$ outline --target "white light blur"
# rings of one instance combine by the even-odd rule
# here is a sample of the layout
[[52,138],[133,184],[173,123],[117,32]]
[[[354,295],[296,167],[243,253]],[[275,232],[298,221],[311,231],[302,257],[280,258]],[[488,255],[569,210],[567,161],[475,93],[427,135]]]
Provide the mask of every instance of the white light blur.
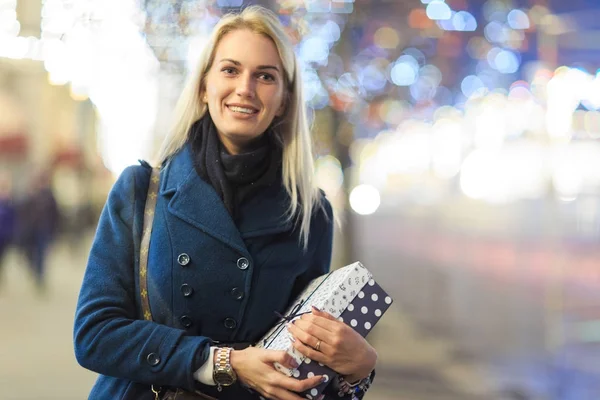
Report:
[[507,124],[507,116],[506,99],[500,95],[489,95],[482,103],[480,108],[474,109],[469,111],[469,117],[474,119],[475,132],[474,141],[475,148],[489,148],[494,149],[501,148],[508,133]]
[[467,156],[462,165],[460,180],[460,186],[463,193],[469,198],[482,200],[489,196],[489,195],[500,182],[497,178],[499,174],[496,170],[499,166],[497,150],[493,151],[481,149],[477,149]]
[[432,100],[435,96],[438,85],[433,77],[429,76],[420,76],[415,83],[410,86],[410,92],[412,97],[418,102],[422,102]]
[[591,193],[596,193],[600,188],[600,145],[597,143],[591,143],[571,143],[556,147],[552,153],[553,166],[552,181],[559,198],[564,199],[570,199],[575,198],[582,194]]
[[442,81],[442,73],[438,67],[432,64],[427,64],[420,69],[419,74],[422,78],[423,77],[431,78],[432,84],[436,87],[438,87]]
[[525,12],[519,9],[513,9],[508,13],[507,19],[509,26],[514,29],[524,30],[530,28],[530,23],[529,18]]
[[218,6],[223,7],[240,7],[242,6],[244,1],[242,0],[217,0],[217,2]]
[[579,69],[560,68],[552,79],[548,82],[547,89],[547,104],[546,125],[548,133],[553,138],[566,140],[570,139],[572,132],[573,113],[577,108],[592,81],[592,77]]
[[495,55],[494,62],[494,67],[500,72],[505,74],[509,74],[517,72],[519,68],[520,64],[519,59],[516,54],[508,50],[501,50]]
[[474,75],[469,75],[462,80],[461,86],[461,90],[464,95],[468,98],[476,94],[482,93],[485,91],[486,87],[483,82],[478,76]]
[[584,107],[589,110],[600,110],[600,77],[597,75],[590,84],[586,85],[583,93],[581,102]]
[[432,167],[435,175],[442,179],[449,179],[457,175],[460,171],[462,159],[463,135],[461,125],[456,121],[448,118],[442,118],[434,124],[431,143],[431,155]]
[[308,38],[301,43],[299,51],[299,56],[303,61],[308,62],[316,62],[321,64],[326,65],[326,61],[329,55],[329,46],[327,42],[322,38],[318,36],[314,36]]
[[186,58],[186,63],[188,72],[191,72],[195,70],[198,63],[203,50],[206,45],[208,41],[208,37],[205,35],[200,35],[192,37],[188,41],[188,46]]
[[379,208],[381,201],[379,191],[371,185],[361,184],[352,189],[349,198],[350,207],[358,214],[363,215],[369,215],[374,213]]
[[507,27],[503,24],[496,21],[492,21],[485,26],[484,30],[484,34],[487,40],[492,43],[504,43],[508,38],[508,34]]
[[411,174],[416,175],[426,173],[429,169],[431,158],[431,150],[429,134],[431,127],[429,124],[416,121],[410,121],[401,125],[398,130],[401,134],[394,136],[380,148],[378,155],[383,161],[390,173],[397,174]]
[[326,155],[317,159],[315,163],[315,174],[318,187],[322,188],[328,196],[332,198],[337,195],[342,187],[344,179],[344,175],[342,169],[341,164],[338,159],[330,155]]
[[477,30],[477,22],[474,16],[470,13],[466,11],[460,11],[453,15],[453,21],[454,29],[458,31],[471,32]]
[[341,28],[336,22],[332,20],[328,20],[319,30],[319,36],[326,40],[328,43],[332,44],[336,42],[340,39],[341,33]]
[[428,5],[426,9],[426,13],[428,17],[432,20],[449,20],[452,16],[452,11],[446,3],[441,0],[432,0]]
[[419,72],[419,65],[417,61],[413,56],[409,55],[404,55],[398,58],[398,59],[391,69],[391,73],[390,73],[392,82],[398,86],[409,86],[416,82]]
[[461,171],[460,186],[464,194],[468,197],[496,204],[502,204],[526,198],[535,198],[540,196],[544,193],[546,180],[544,169],[544,155],[540,148],[534,144],[528,143],[517,143],[501,149],[478,149],[469,154],[463,163]]
[[358,79],[360,83],[366,90],[371,91],[379,91],[384,88],[387,82],[386,78],[383,72],[379,70],[377,66],[373,65],[369,65],[365,68],[359,70],[358,75]]

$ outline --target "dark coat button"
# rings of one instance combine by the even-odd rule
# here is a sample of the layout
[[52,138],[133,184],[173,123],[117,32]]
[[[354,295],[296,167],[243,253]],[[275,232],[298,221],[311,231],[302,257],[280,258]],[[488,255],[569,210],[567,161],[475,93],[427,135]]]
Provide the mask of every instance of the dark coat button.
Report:
[[242,257],[237,260],[237,264],[238,268],[242,270],[246,270],[249,267],[250,263],[248,259],[244,257]]
[[237,300],[241,300],[243,299],[245,295],[244,291],[237,287],[236,287],[231,290],[231,295]]
[[224,321],[224,326],[228,329],[235,329],[237,325],[237,322],[232,318],[226,318]]
[[183,327],[187,328],[191,327],[193,323],[191,318],[186,315],[180,317],[180,323],[181,323]]
[[160,357],[155,353],[149,353],[147,356],[146,360],[149,365],[154,366],[158,365],[160,362]]
[[183,296],[188,297],[192,295],[193,293],[193,288],[189,285],[187,284],[183,284],[181,287],[181,291],[183,295]]
[[185,253],[182,253],[178,256],[177,261],[181,266],[185,266],[189,264],[190,260],[190,259],[189,255]]

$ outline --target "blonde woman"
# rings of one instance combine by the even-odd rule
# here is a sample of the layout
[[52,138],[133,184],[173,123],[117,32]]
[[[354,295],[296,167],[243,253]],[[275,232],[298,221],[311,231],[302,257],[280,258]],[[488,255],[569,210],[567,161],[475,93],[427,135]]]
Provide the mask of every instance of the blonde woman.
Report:
[[[160,175],[151,177],[151,168],[146,164],[127,168],[111,190],[96,233],[77,305],[74,335],[76,356],[81,365],[100,374],[89,399],[217,398],[221,400],[281,399],[300,400],[298,393],[316,386],[324,380],[320,375],[300,381],[274,370],[274,361],[292,367],[295,361],[284,352],[250,347],[278,320],[273,311],[284,312],[289,302],[312,279],[329,271],[332,245],[332,207],[314,184],[311,140],[302,97],[300,74],[294,52],[276,16],[261,7],[249,7],[239,14],[225,16],[215,28],[195,74],[185,88],[178,105],[177,122],[159,154]],[[288,327],[299,350],[339,372],[343,378],[332,383],[326,398],[362,398],[376,361],[375,349],[349,327],[317,309]],[[145,214],[154,216],[149,244],[143,230]],[[145,209],[147,200],[156,203],[153,209]],[[158,183],[155,195],[150,182]]]

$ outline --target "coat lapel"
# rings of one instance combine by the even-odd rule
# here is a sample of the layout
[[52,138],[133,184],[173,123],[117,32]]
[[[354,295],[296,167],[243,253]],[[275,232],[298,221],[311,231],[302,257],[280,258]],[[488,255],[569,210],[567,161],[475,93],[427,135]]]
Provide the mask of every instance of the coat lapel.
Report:
[[240,207],[240,219],[237,227],[218,195],[211,185],[200,178],[193,165],[193,161],[190,144],[186,144],[179,153],[173,156],[161,173],[161,195],[173,195],[168,204],[168,210],[173,214],[242,253],[248,253],[243,239],[265,235],[280,233],[291,229],[292,223],[285,220],[285,214],[288,202],[288,195],[279,181],[258,193]]

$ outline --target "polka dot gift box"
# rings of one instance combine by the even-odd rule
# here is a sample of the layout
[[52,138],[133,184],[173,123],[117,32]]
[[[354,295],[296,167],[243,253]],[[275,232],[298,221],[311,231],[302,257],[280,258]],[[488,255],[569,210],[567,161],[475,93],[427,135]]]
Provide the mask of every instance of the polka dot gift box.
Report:
[[315,279],[311,282],[286,311],[285,316],[257,343],[256,347],[278,350],[286,350],[301,365],[296,369],[289,369],[276,363],[275,367],[280,371],[290,376],[301,379],[318,375],[326,375],[326,381],[315,388],[300,394],[310,400],[317,398],[337,374],[327,367],[305,357],[293,348],[291,340],[286,328],[286,323],[311,311],[312,305],[327,312],[347,324],[365,338],[392,303],[392,299],[374,280],[371,274],[359,261]]

